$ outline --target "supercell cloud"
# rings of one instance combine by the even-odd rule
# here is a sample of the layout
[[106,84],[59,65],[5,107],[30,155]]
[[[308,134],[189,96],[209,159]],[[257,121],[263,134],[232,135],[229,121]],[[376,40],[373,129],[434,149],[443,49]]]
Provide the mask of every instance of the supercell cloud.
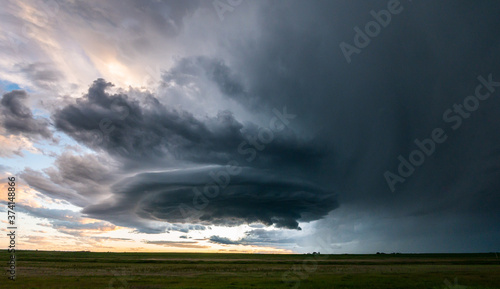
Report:
[[[209,232],[204,239],[211,244],[272,246],[304,252],[317,250],[316,239],[328,242],[321,252],[350,253],[385,251],[427,252],[448,251],[498,251],[499,228],[500,96],[500,34],[499,5],[494,1],[398,1],[245,1],[224,12],[205,1],[125,1],[57,2],[57,7],[50,6],[46,21],[26,16],[26,6],[10,3],[6,23],[19,37],[3,35],[2,81],[19,84],[21,89],[2,89],[0,124],[3,142],[10,146],[12,136],[22,138],[51,158],[42,169],[20,166],[18,175],[33,189],[47,197],[76,207],[85,218],[97,219],[93,229],[121,226],[138,233],[159,234],[172,231],[206,231],[213,227],[232,228],[245,225],[254,228],[236,239]],[[365,29],[387,8],[397,4],[398,9],[376,34]],[[205,248],[204,243],[178,240],[144,241],[145,244],[183,248]],[[78,227],[60,219],[52,225],[76,236]],[[27,209],[29,214],[50,217],[49,211]],[[35,33],[26,35],[14,28],[25,25]],[[355,48],[347,60],[343,43]],[[426,140],[435,140],[432,149],[421,149]],[[472,98],[489,91],[490,98]],[[45,151],[48,143],[58,149]],[[436,128],[442,135],[436,143]]]

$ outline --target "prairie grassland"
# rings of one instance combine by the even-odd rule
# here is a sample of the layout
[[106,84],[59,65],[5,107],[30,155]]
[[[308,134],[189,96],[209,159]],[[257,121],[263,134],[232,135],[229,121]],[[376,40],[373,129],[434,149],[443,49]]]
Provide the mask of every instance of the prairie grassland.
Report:
[[[0,288],[146,288],[357,288],[361,289],[372,288],[434,288],[475,289],[500,288],[500,261],[495,254],[397,254],[375,255],[293,255],[170,253],[114,253],[18,251],[16,255],[17,259],[16,281],[11,281],[4,275],[4,281],[0,282]],[[0,254],[1,259],[7,262],[8,254],[4,249]]]

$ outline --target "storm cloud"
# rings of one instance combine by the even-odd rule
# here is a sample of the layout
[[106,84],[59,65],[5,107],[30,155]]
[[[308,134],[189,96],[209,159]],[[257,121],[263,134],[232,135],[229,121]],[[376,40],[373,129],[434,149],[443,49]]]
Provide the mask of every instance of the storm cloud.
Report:
[[0,122],[2,125],[9,133],[17,135],[22,134],[28,137],[36,137],[49,138],[53,135],[49,129],[49,124],[47,120],[43,118],[35,118],[30,108],[25,105],[25,103],[28,98],[28,94],[23,90],[14,90],[4,94],[0,102]]
[[[151,94],[145,93],[140,95],[141,99],[131,99],[125,94],[109,94],[105,90],[113,85],[100,78],[93,83],[84,97],[56,112],[53,117],[56,128],[66,133],[78,141],[94,149],[104,149],[110,154],[132,161],[145,160],[152,162],[166,159],[207,164],[217,164],[226,163],[231,160],[243,160],[246,154],[236,151],[247,149],[239,146],[248,140],[249,136],[255,138],[259,133],[259,127],[251,123],[244,125],[238,121],[230,111],[221,111],[214,117],[197,118],[188,112],[167,107]],[[268,144],[264,151],[259,145],[259,159],[254,165],[272,162],[278,165],[308,164],[320,159],[326,152],[294,135],[292,131],[284,129],[282,132],[273,133],[273,141]]]
[[[430,252],[445,251],[448,243],[452,251],[498,251],[500,168],[499,102],[500,62],[500,6],[494,1],[396,1],[401,9],[376,36],[355,36],[376,19],[372,16],[388,6],[388,1],[293,1],[245,1],[220,19],[214,7],[193,0],[176,3],[154,1],[115,3],[114,13],[106,13],[109,4],[64,3],[60,17],[75,27],[90,27],[87,38],[99,39],[83,46],[86,64],[96,63],[79,87],[89,88],[64,98],[59,95],[53,101],[65,100],[50,107],[50,122],[33,116],[26,103],[27,93],[17,90],[3,94],[1,123],[8,133],[48,138],[52,128],[85,148],[86,154],[60,153],[51,167],[41,171],[26,169],[21,176],[32,187],[49,196],[76,204],[86,216],[149,233],[192,230],[190,226],[235,226],[258,223],[284,231],[295,228],[293,237],[256,230],[237,240],[214,234],[208,241],[221,244],[299,244],[304,252],[314,247],[313,239],[328,239],[331,247],[320,251],[368,252],[390,250]],[[420,152],[426,158],[391,188],[385,172],[401,175],[402,159],[408,159],[439,128],[447,140],[436,144],[431,153]],[[34,65],[30,80],[42,88],[44,84],[70,79],[71,69],[51,74],[47,67]],[[340,43],[355,44],[362,37],[367,43],[347,61]],[[471,110],[476,91],[492,93]],[[97,51],[106,56],[86,60]],[[294,115],[287,122],[277,116]]]
[[263,245],[270,246],[280,244],[293,244],[297,242],[295,238],[284,237],[281,231],[275,230],[256,229],[245,232],[245,236],[237,240],[232,240],[228,238],[215,235],[210,237],[209,241],[213,243],[229,245]]
[[308,221],[320,219],[337,206],[335,194],[298,178],[292,178],[268,171],[263,171],[245,168],[233,176],[225,172],[224,177],[219,179],[220,171],[225,171],[224,167],[213,166],[205,168],[174,170],[170,172],[141,174],[117,184],[113,189],[116,195],[113,199],[101,204],[86,207],[82,212],[94,218],[105,218],[110,212],[114,215],[129,216],[138,216],[145,219],[166,221],[172,223],[191,223],[225,225],[232,226],[247,223],[259,222],[268,225],[297,229],[298,225],[297,220]]

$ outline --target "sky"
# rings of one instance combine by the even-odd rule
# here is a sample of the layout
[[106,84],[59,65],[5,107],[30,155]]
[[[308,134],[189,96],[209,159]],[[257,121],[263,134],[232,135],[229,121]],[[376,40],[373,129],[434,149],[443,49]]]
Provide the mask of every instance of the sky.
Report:
[[16,177],[16,205],[19,249],[113,251],[296,253],[364,253],[387,252],[419,253],[500,251],[500,115],[500,4],[496,1],[415,1],[407,0],[361,1],[264,1],[230,0],[200,1],[120,0],[92,1],[60,0],[6,1],[0,6],[0,152],[2,243],[7,244],[7,177]]

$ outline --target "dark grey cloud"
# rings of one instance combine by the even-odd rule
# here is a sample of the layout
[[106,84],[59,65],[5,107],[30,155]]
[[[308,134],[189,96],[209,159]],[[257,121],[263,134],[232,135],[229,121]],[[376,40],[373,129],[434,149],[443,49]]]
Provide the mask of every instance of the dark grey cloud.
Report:
[[102,232],[114,230],[116,226],[107,222],[100,221],[89,223],[83,223],[82,215],[78,212],[70,210],[54,209],[43,207],[34,207],[27,205],[19,205],[19,211],[25,214],[28,214],[34,217],[46,219],[51,223],[47,226],[55,229],[59,232],[75,236],[84,236],[88,235],[88,230],[98,232]]
[[193,81],[197,77],[204,77],[214,82],[220,91],[222,93],[233,98],[245,99],[245,90],[244,85],[232,69],[226,65],[223,59],[211,58],[204,56],[196,56],[198,57],[187,58],[183,58],[177,61],[176,65],[162,75],[162,80],[166,82],[167,84],[173,81],[177,84],[185,85]]
[[[258,137],[260,128],[256,124],[238,122],[231,112],[223,111],[213,118],[207,117],[200,119],[186,112],[167,108],[151,94],[141,94],[142,99],[133,99],[125,94],[110,94],[105,90],[113,85],[99,78],[89,89],[88,93],[74,103],[60,109],[53,114],[53,120],[57,128],[91,148],[105,151],[118,160],[130,166],[132,171],[142,167],[168,168],[172,170],[161,173],[141,173],[120,182],[109,189],[115,195],[105,202],[85,207],[83,212],[94,218],[107,219],[122,225],[136,226],[146,220],[160,220],[172,223],[188,223],[233,225],[256,222],[288,228],[298,228],[298,220],[311,221],[322,217],[337,206],[333,191],[313,184],[303,176],[303,167],[308,166],[309,172],[319,169],[321,158],[325,153],[324,149],[298,137],[289,128],[274,134],[273,141],[262,147],[250,148],[250,137]],[[179,208],[184,205],[193,206],[197,197],[195,192],[215,183],[209,176],[211,172],[217,174],[229,162],[233,162],[242,172],[232,177],[224,192],[212,200],[206,208],[183,214]],[[46,172],[54,182],[60,185],[79,182],[81,189],[69,185],[82,196],[88,195],[81,188],[98,193],[90,183],[98,181],[92,176],[82,180],[91,169],[66,157],[56,162],[59,172],[50,169]],[[205,69],[206,59],[201,63],[192,64]],[[93,176],[102,176],[104,174],[94,171]],[[246,152],[253,149],[254,155]]]
[[292,243],[296,242],[293,238],[287,237],[282,234],[282,231],[276,230],[255,229],[246,232],[245,234],[246,236],[242,238],[246,242],[254,244],[263,244]]
[[20,175],[24,182],[54,199],[62,200],[70,203],[76,206],[84,206],[95,202],[103,198],[110,193],[107,187],[118,179],[116,175],[116,169],[117,163],[105,156],[94,154],[75,154],[69,151],[65,151],[55,157],[53,166],[43,169],[41,172],[26,168]]
[[105,237],[89,237],[93,240],[97,242],[117,241],[134,241],[131,239],[127,238],[123,238]]
[[[388,1],[350,2],[315,1],[311,2],[290,1],[286,7],[279,2],[269,2],[261,8],[258,37],[246,41],[237,36],[226,41],[242,41],[246,44],[232,46],[227,61],[232,68],[245,78],[247,99],[240,102],[257,103],[256,111],[286,103],[290,110],[303,116],[296,124],[306,134],[316,135],[316,141],[326,144],[329,149],[328,159],[317,175],[318,181],[337,185],[341,206],[356,204],[355,210],[369,213],[375,220],[385,213],[390,217],[398,233],[379,231],[380,244],[398,237],[397,233],[412,235],[426,250],[444,249],[418,237],[424,230],[429,239],[446,243],[455,237],[424,229],[432,222],[448,225],[455,233],[462,228],[477,236],[477,241],[461,236],[475,250],[492,247],[489,241],[481,241],[476,230],[464,225],[472,223],[488,232],[498,231],[498,225],[486,225],[488,218],[498,219],[500,197],[492,192],[498,191],[498,136],[499,122],[497,110],[500,104],[497,91],[486,101],[454,132],[443,119],[443,113],[455,103],[461,104],[468,95],[474,94],[479,75],[486,77],[491,73],[495,82],[500,80],[498,49],[500,45],[497,35],[500,31],[497,15],[500,8],[494,1],[486,1],[477,5],[464,1],[433,2],[429,1],[400,1],[404,9],[401,14],[392,16],[392,22],[358,54],[354,54],[352,62],[348,65],[338,45],[344,41],[353,44],[355,26],[362,27],[373,19],[369,11],[386,9]],[[396,192],[391,192],[383,176],[386,170],[397,171],[399,154],[406,157],[417,147],[413,140],[429,138],[433,129],[438,127],[445,129],[448,139],[402,184],[398,184]],[[318,227],[318,234],[336,234],[326,223],[324,228]],[[404,224],[411,224],[413,230],[403,232]],[[454,245],[453,250],[468,251]],[[372,234],[368,228],[364,234]]]
[[66,200],[74,204],[77,204],[83,206],[87,203],[83,197],[79,196],[76,192],[70,191],[59,186],[53,183],[41,173],[28,168],[23,171],[21,175],[22,178],[32,187],[46,195],[56,199],[61,199]]
[[[267,170],[263,171],[254,169],[242,168],[240,173],[232,176],[222,185],[217,185],[211,175],[217,175],[226,168],[220,166],[213,166],[204,168],[177,170],[159,173],[144,173],[122,181],[113,187],[115,194],[113,198],[99,204],[88,206],[82,212],[93,218],[112,220],[114,223],[125,225],[135,221],[137,216],[145,220],[158,220],[174,223],[212,224],[232,226],[241,224],[258,222],[279,227],[298,229],[298,221],[310,221],[319,219],[338,206],[335,194],[304,180],[287,175],[283,175]],[[211,195],[211,200],[201,194]]]
[[224,237],[219,237],[221,236],[213,235],[215,236],[211,236],[209,239],[210,242],[219,244],[230,245],[240,244],[240,242],[238,241],[233,241],[228,238]]
[[51,227],[62,233],[74,236],[81,237],[86,236],[97,233],[101,233],[114,230],[116,226],[106,222],[80,223],[78,222],[72,221],[51,221]]
[[28,205],[19,205],[20,210],[33,216],[40,218],[44,218],[55,221],[57,220],[62,221],[67,221],[76,220],[80,219],[80,214],[71,210],[52,209],[43,207],[32,207]]
[[245,236],[237,240],[232,240],[228,238],[215,235],[210,237],[209,241],[213,243],[231,245],[249,245],[272,246],[281,246],[285,244],[293,244],[297,242],[294,238],[284,237],[282,231],[276,230],[254,229],[256,230],[246,231]]
[[[243,161],[251,155],[239,153],[238,149],[242,142],[248,142],[248,137],[256,137],[259,133],[259,127],[254,124],[242,125],[230,111],[222,111],[215,117],[198,118],[188,112],[175,109],[169,109],[151,94],[143,94],[141,101],[131,99],[125,94],[109,94],[105,90],[113,85],[101,79],[94,82],[86,95],[75,103],[58,110],[53,116],[55,126],[78,141],[94,149],[104,149],[109,153],[134,162],[147,160],[153,163],[159,160],[164,164],[163,158],[209,164],[224,164],[231,160]],[[325,153],[321,147],[317,147],[297,137],[289,129],[275,134],[273,142],[269,143],[259,154],[259,158],[254,165],[267,165],[270,161],[276,165],[312,164],[315,160],[319,161]],[[247,150],[246,146],[240,149]]]
[[81,196],[88,199],[90,203],[109,192],[105,189],[106,185],[112,184],[117,178],[112,171],[113,165],[110,159],[89,154],[83,155],[75,155],[65,152],[60,155],[54,162],[54,166],[44,170],[53,183],[66,188],[70,188],[75,191]]
[[403,213],[395,214],[389,211],[380,211],[379,208],[353,207],[349,204],[341,207],[332,213],[329,217],[319,221],[314,225],[317,230],[313,233],[296,239],[300,253],[314,251],[344,253],[355,252],[372,254],[376,252],[426,253],[431,252],[435,253],[454,252],[495,252],[498,247],[496,240],[500,237],[496,227],[497,213],[490,211],[483,215],[468,212],[464,210],[449,212],[433,208],[433,213],[425,215],[410,215]]
[[200,248],[209,248],[209,246],[203,245],[196,245],[200,242],[192,241],[153,241],[145,240],[144,243],[149,244],[159,245],[167,247],[186,248],[195,248],[193,249]]
[[61,72],[57,71],[51,64],[47,63],[39,62],[30,63],[29,64],[23,63],[16,65],[19,72],[25,75],[27,79],[31,81],[35,86],[40,88],[49,89],[53,88],[56,83],[64,79],[64,77]]
[[[220,54],[219,71],[211,80],[237,88],[235,93],[224,92],[223,85],[218,88],[225,95],[255,112],[264,111],[286,104],[289,110],[301,116],[292,126],[315,143],[323,144],[327,149],[319,170],[308,176],[321,185],[335,187],[339,192],[340,204],[368,214],[375,220],[386,213],[399,233],[379,232],[380,244],[397,237],[397,233],[406,234],[411,240],[412,232],[403,232],[404,224],[411,224],[417,244],[431,251],[444,249],[419,237],[419,232],[425,232],[435,242],[447,243],[455,237],[424,229],[433,221],[450,227],[456,232],[462,228],[480,240],[478,231],[467,225],[471,223],[487,232],[498,231],[498,225],[486,225],[491,217],[497,221],[500,204],[498,176],[499,148],[498,90],[454,131],[443,119],[443,113],[455,104],[463,104],[464,98],[475,93],[479,74],[486,78],[491,73],[494,81],[500,82],[499,38],[500,24],[496,16],[500,7],[495,1],[486,1],[476,5],[466,1],[445,1],[440,3],[429,1],[399,1],[404,9],[400,14],[392,16],[391,23],[380,32],[360,54],[354,54],[349,65],[338,44],[345,41],[353,45],[354,27],[362,27],[374,18],[369,11],[387,9],[387,1],[350,2],[316,1],[288,1],[286,6],[279,2],[267,1],[252,5],[258,10],[254,34],[222,33],[218,39],[224,52]],[[415,139],[429,138],[433,129],[443,127],[448,137],[413,175],[397,185],[396,193],[391,192],[384,177],[384,172],[397,170],[399,154],[407,158],[416,147]],[[201,60],[190,58],[176,67],[179,77],[184,74],[187,82],[198,75],[218,69],[202,68]],[[492,247],[490,241],[475,241],[460,235],[475,250]],[[226,19],[225,26],[237,25],[244,20]],[[334,229],[317,228],[319,234],[329,235]],[[171,79],[173,74],[165,73],[164,79]],[[467,250],[454,245],[453,250]],[[369,228],[364,234],[373,234]],[[194,69],[196,62],[200,68]]]
[[28,95],[24,90],[13,90],[13,91],[3,94],[0,104],[0,122],[5,129],[11,134],[19,135],[21,134],[29,138],[35,137],[51,138],[52,134],[49,128],[49,124],[47,120],[39,117],[35,118],[30,108],[26,106],[25,102],[27,101]]

